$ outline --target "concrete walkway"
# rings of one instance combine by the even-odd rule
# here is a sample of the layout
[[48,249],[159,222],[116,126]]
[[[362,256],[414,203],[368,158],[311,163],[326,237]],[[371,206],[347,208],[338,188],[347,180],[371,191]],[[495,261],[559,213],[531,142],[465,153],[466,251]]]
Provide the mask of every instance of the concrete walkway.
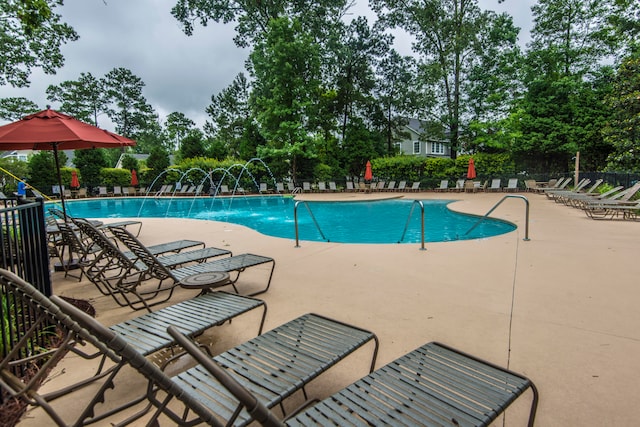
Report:
[[[640,336],[640,261],[640,222],[591,220],[581,211],[555,203],[542,195],[522,192],[530,202],[530,241],[524,241],[525,204],[520,200],[508,199],[491,215],[518,224],[516,232],[481,240],[427,243],[427,251],[419,251],[420,244],[372,245],[302,242],[298,249],[292,240],[268,237],[242,226],[227,223],[176,219],[145,219],[140,238],[146,245],[184,238],[203,240],[210,246],[225,247],[237,254],[248,252],[269,256],[277,260],[271,290],[261,296],[268,304],[266,330],[305,313],[316,312],[372,330],[380,339],[378,367],[429,341],[440,341],[530,377],[540,392],[537,426],[634,426],[640,418],[639,396]],[[116,306],[109,297],[101,296],[90,283],[66,279],[55,273],[54,292],[76,298],[90,299],[97,311],[97,318],[108,325],[140,314]],[[325,397],[366,373],[366,355],[355,355],[319,378],[309,390],[313,397]],[[502,193],[402,193],[405,198],[455,199],[450,208],[482,216],[506,194]],[[252,323],[244,320],[220,327],[208,334],[215,352],[221,351],[256,334]],[[527,393],[507,412],[506,425],[524,425],[531,395]],[[246,271],[239,282],[241,292],[263,284],[264,271]],[[361,194],[344,193],[300,196],[305,198],[354,199],[389,196],[393,193]],[[46,425],[51,422],[40,410],[31,411],[21,425]],[[64,373],[57,380],[86,369],[68,360]],[[194,295],[181,290],[171,303]],[[144,388],[144,382],[132,374],[129,380]],[[130,388],[116,386],[118,394]]]

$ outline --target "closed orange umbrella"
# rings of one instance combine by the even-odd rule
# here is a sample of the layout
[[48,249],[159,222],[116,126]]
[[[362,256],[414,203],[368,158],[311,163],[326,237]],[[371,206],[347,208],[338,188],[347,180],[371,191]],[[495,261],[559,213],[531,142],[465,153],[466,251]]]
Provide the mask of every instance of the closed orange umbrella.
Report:
[[139,184],[136,171],[135,169],[131,171],[131,186],[136,186]]
[[72,171],[71,182],[70,184],[71,188],[76,188],[80,187],[79,179],[78,178],[76,170]]
[[364,177],[365,181],[371,181],[373,177],[372,174],[372,167],[370,161],[367,161],[365,171]]
[[467,177],[468,179],[472,179],[476,178],[476,172],[473,158],[471,158],[470,157],[468,166]]

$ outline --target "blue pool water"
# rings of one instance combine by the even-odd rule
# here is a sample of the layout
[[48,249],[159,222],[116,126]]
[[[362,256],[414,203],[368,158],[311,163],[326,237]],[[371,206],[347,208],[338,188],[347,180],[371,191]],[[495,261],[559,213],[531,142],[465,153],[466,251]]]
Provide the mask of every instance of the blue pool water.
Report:
[[[118,218],[139,217],[156,218],[171,217],[221,221],[244,225],[266,235],[277,237],[295,239],[294,210],[295,201],[290,197],[267,196],[263,197],[167,198],[104,198],[67,202],[67,213],[73,216],[89,218]],[[349,243],[421,243],[421,218],[419,205],[412,200],[394,199],[394,200],[347,202],[307,202],[297,205],[299,240]],[[478,221],[479,217],[457,213],[450,210],[446,206],[452,200],[423,200],[425,211],[425,241],[434,242],[476,239],[512,232],[516,227],[512,223],[494,219],[488,219],[482,222],[471,233],[466,234]],[[400,241],[404,232],[404,239]]]

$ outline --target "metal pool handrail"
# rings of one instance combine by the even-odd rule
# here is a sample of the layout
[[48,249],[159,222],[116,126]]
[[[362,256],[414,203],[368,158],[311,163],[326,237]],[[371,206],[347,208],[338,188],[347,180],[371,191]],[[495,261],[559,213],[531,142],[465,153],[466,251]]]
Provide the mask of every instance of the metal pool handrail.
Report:
[[497,203],[482,217],[464,234],[467,235],[473,230],[482,222],[487,219],[488,215],[490,215],[502,202],[508,198],[517,198],[522,199],[525,203],[526,207],[525,218],[525,234],[524,241],[529,241],[529,203],[528,199],[524,196],[520,195],[506,195]]
[[398,242],[399,244],[403,240],[406,234],[415,205],[418,204],[421,209],[421,246],[420,250],[425,250],[425,243],[424,220],[424,203],[420,200],[414,200],[409,213],[402,235]]
[[320,227],[313,213],[308,205],[307,201],[296,201],[294,205],[294,215],[295,233],[296,243],[295,247],[299,247],[299,237],[298,226],[297,213],[298,205],[302,203],[305,205],[313,221],[321,236],[324,240],[329,241],[325,236]]

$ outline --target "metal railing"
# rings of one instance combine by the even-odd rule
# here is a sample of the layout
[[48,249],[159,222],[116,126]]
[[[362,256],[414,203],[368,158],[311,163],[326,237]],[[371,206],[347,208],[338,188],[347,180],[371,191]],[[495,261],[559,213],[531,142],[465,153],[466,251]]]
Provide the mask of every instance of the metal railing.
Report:
[[296,243],[295,247],[300,247],[299,244],[298,218],[297,213],[298,207],[301,203],[305,205],[312,219],[322,238],[328,242],[329,241],[325,236],[320,227],[314,215],[306,201],[296,201],[294,205],[294,213],[295,235]]
[[524,196],[520,195],[506,195],[497,203],[482,217],[464,234],[467,235],[473,230],[481,223],[488,218],[489,215],[505,200],[509,198],[517,198],[522,199],[525,203],[526,207],[525,218],[525,236],[523,240],[529,241],[529,203],[528,199]]
[[48,296],[52,295],[50,270],[44,212],[44,201],[41,197],[33,201],[27,201],[11,199],[0,199],[0,267],[10,271],[14,273],[33,285],[44,294]]
[[424,204],[421,200],[414,200],[411,208],[401,237],[397,243],[401,243],[405,236],[416,204],[420,205],[421,213],[421,246],[420,250],[426,250],[425,247],[425,218],[424,211],[425,213]]

